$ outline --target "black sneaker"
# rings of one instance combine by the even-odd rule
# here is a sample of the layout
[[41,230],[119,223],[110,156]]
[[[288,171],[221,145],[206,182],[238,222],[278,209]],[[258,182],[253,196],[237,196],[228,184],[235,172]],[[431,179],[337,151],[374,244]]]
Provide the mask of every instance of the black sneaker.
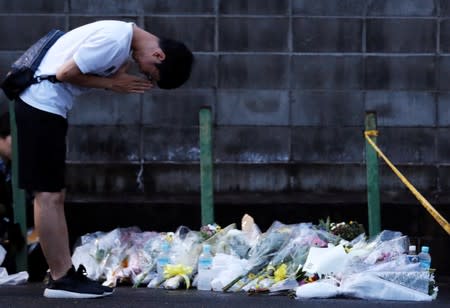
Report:
[[49,276],[49,281],[46,288],[44,292],[44,296],[50,298],[95,298],[107,296],[104,291],[100,284],[87,278],[85,274],[81,274],[81,271],[75,271],[73,265],[64,277],[54,280]]
[[80,264],[77,270],[77,274],[85,277],[85,279],[93,283],[97,283],[98,287],[103,290],[104,295],[111,295],[114,291],[114,289],[110,287],[106,286],[104,286],[99,282],[97,282],[88,278],[87,275],[86,269],[85,269],[84,265]]

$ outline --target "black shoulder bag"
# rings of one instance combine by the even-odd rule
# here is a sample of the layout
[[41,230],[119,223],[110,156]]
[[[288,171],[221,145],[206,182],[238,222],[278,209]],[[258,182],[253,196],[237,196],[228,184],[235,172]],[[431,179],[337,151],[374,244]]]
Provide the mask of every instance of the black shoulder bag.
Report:
[[55,75],[34,76],[37,69],[49,48],[65,33],[62,30],[52,30],[34,44],[19,58],[12,64],[11,69],[6,76],[0,85],[7,97],[11,100],[17,99],[22,92],[28,87],[33,84],[38,83],[43,80],[48,80],[52,82],[58,82]]

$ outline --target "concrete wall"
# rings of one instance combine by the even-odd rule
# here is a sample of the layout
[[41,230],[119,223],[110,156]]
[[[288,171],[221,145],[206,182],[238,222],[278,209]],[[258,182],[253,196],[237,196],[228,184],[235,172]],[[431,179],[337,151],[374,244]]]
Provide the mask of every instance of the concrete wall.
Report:
[[[143,95],[115,95],[105,92],[87,95],[79,99],[70,115],[68,158],[68,177],[69,199],[75,201],[102,199],[142,202],[157,198],[199,195],[199,175],[198,110],[201,105],[212,105],[214,121],[215,188],[218,196],[228,196],[233,203],[247,202],[257,193],[274,199],[251,199],[253,203],[271,200],[275,203],[365,203],[365,145],[363,136],[365,111],[374,109],[378,115],[381,148],[429,200],[437,204],[448,204],[450,183],[450,81],[450,0],[170,0],[55,0],[13,1],[1,0],[0,7],[0,73],[4,73],[12,60],[49,29],[55,27],[67,30],[92,21],[109,18],[132,21],[156,34],[185,41],[195,51],[196,63],[191,80],[183,87],[174,91],[155,90]],[[417,204],[400,182],[385,166],[381,165],[382,202]]]

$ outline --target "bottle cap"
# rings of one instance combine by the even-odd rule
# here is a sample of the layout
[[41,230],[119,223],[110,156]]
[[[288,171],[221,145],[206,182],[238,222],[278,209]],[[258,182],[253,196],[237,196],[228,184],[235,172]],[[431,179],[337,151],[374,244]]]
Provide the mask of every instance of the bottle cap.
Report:
[[409,248],[410,253],[412,251],[416,252],[414,251],[416,251],[416,246],[414,245],[410,245]]
[[425,253],[428,253],[429,251],[429,247],[427,246],[422,246],[421,251]]

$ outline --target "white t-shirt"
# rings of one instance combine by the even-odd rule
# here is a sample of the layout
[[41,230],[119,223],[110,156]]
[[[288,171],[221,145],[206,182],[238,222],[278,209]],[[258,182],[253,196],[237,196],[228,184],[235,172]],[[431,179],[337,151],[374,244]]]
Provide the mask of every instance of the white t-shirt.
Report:
[[[54,75],[60,66],[72,58],[73,58],[82,73],[103,76],[108,76],[114,74],[121,66],[127,62],[130,56],[133,27],[133,23],[129,23],[120,21],[100,21],[88,24],[75,29],[65,34],[50,48],[37,70],[35,75]],[[73,85],[68,83],[55,83],[45,80],[31,86],[20,95],[21,99],[28,104],[38,109],[60,115],[66,118],[68,111],[72,108],[74,97],[90,90],[90,89]]]

